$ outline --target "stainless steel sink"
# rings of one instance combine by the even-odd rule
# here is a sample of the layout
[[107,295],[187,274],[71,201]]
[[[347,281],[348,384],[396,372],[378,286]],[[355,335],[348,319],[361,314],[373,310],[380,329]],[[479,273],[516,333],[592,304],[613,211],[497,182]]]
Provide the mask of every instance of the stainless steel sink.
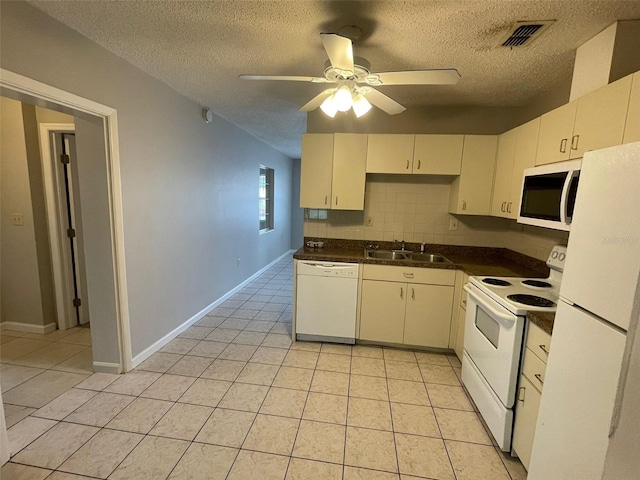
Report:
[[370,249],[365,251],[366,255],[366,258],[388,260],[410,260],[412,252],[408,251],[396,250],[380,250]]
[[449,259],[439,254],[417,253],[411,254],[411,260],[420,262],[437,263],[453,263]]
[[373,259],[387,260],[404,261],[414,261],[428,263],[453,263],[445,257],[439,254],[421,253],[414,253],[410,251],[398,250],[388,250],[366,249],[365,254],[366,258]]

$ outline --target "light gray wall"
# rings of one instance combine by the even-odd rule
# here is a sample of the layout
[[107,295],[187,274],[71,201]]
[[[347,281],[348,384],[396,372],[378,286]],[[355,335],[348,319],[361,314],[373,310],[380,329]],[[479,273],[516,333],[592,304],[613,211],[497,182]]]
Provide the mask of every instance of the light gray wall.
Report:
[[[20,102],[2,97],[0,101],[0,136],[1,222],[0,229],[1,235],[0,246],[2,262],[0,267],[1,315],[2,322],[16,322],[41,326],[54,320],[44,313],[41,298],[40,279],[32,203],[27,152],[23,121],[22,106]],[[14,226],[12,220],[12,213],[23,213],[24,226]]]
[[[133,355],[138,354],[290,248],[291,237],[291,160],[218,116],[208,125],[202,121],[200,106],[24,2],[0,2],[1,38],[0,64],[4,68],[117,109],[118,113],[128,291]],[[257,190],[260,163],[274,168],[276,192],[275,231],[259,236]]]

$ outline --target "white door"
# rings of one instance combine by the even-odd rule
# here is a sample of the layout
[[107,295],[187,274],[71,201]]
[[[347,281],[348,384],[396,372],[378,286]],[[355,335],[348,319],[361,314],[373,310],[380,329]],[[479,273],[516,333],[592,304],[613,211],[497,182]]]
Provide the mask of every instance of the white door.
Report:
[[553,334],[553,347],[549,354],[528,477],[529,480],[567,479],[596,480],[601,478],[609,440],[608,435],[626,338],[624,334],[592,316],[561,301],[556,312]]

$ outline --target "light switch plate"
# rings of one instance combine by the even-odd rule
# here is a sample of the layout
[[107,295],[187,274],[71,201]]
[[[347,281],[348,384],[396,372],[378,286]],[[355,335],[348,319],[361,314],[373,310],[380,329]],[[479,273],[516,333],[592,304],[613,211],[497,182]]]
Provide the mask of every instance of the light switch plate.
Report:
[[449,226],[449,230],[452,231],[457,231],[458,229],[459,224],[458,219],[451,217],[450,219]]
[[368,215],[366,221],[366,226],[371,227],[374,225],[374,217],[372,215]]
[[23,214],[21,213],[12,213],[12,221],[14,226],[24,226],[24,221]]

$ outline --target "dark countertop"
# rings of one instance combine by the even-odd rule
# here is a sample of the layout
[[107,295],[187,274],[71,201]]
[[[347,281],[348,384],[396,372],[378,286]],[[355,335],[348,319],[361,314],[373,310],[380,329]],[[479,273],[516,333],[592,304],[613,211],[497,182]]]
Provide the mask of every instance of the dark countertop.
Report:
[[[299,260],[321,261],[418,267],[427,268],[460,269],[470,275],[534,277],[547,278],[549,271],[544,262],[504,248],[480,247],[429,244],[425,246],[425,253],[437,253],[443,255],[454,263],[450,264],[370,259],[365,258],[365,249],[369,243],[378,244],[380,249],[388,250],[399,247],[390,242],[370,242],[352,240],[305,238],[305,245],[308,240],[320,240],[325,242],[325,248],[315,249],[304,246],[293,254],[293,258]],[[414,252],[420,252],[420,244],[407,243],[406,248]]]
[[553,326],[555,317],[555,313],[545,312],[527,311],[527,320],[535,324],[539,327],[544,331],[550,335],[552,334]]

